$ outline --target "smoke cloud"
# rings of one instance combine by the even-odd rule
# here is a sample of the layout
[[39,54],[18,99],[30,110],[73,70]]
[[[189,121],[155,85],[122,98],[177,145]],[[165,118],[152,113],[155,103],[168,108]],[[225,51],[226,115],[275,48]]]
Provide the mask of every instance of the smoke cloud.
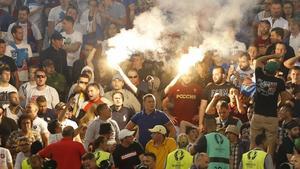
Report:
[[[121,30],[121,32],[114,37],[108,40],[109,45],[111,48],[105,52],[110,62],[118,63],[130,57],[130,55],[136,52],[146,52],[150,51],[156,53],[166,53],[169,51],[179,50],[183,48],[190,48],[191,54],[195,54],[195,48],[206,50],[216,49],[224,55],[230,55],[230,47],[234,40],[234,32],[239,30],[234,30],[229,28],[235,27],[235,28],[239,27],[244,15],[256,5],[256,0],[180,0],[156,0],[156,6],[149,11],[141,14],[135,18],[133,29],[127,30]],[[165,55],[154,55],[154,59],[159,60],[166,60]],[[186,56],[189,52],[184,57],[194,57],[192,56]],[[198,57],[198,61],[203,58]]]

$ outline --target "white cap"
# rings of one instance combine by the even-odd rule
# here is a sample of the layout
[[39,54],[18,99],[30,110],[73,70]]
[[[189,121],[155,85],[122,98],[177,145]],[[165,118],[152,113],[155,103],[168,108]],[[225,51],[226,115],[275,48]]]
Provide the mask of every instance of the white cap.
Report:
[[129,136],[132,136],[135,132],[136,131],[131,131],[127,129],[122,129],[119,134],[119,139],[121,140]]
[[164,135],[167,133],[166,128],[162,125],[156,125],[151,129],[149,129],[150,132],[155,133],[160,133]]

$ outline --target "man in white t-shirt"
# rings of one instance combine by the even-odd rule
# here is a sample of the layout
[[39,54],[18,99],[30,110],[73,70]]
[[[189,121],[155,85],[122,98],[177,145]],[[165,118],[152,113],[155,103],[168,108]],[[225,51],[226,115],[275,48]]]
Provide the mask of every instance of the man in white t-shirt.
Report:
[[5,148],[1,147],[0,148],[0,168],[3,169],[13,169],[13,162],[11,154],[9,150]]
[[282,6],[280,2],[276,1],[274,1],[273,3],[272,1],[271,10],[271,16],[267,18],[264,18],[269,21],[271,25],[271,28],[279,27],[285,29],[283,30],[288,31],[289,29],[288,25],[288,21],[282,17]]
[[35,73],[36,87],[32,88],[27,94],[26,103],[28,103],[36,100],[37,97],[42,95],[45,96],[45,97],[47,101],[47,107],[51,109],[54,109],[57,103],[58,105],[59,101],[59,96],[57,92],[53,87],[46,85],[47,76],[46,75],[44,70],[42,69],[38,69]]
[[[23,43],[28,43],[31,47],[32,51],[35,52],[39,53],[41,51],[42,45],[42,38],[41,33],[39,29],[36,25],[36,24],[29,21],[29,16],[30,12],[28,7],[26,6],[22,6],[18,11],[18,20],[15,22],[9,25],[8,30],[7,32],[11,32],[12,27],[15,25],[20,25],[23,29]],[[7,40],[11,42],[14,42],[14,39],[11,33],[7,33]]]
[[74,23],[75,23],[74,19],[70,16],[66,16],[63,21],[63,24],[62,24],[64,32],[62,32],[62,35],[64,38],[65,36],[63,49],[67,52],[67,64],[68,68],[69,80],[72,76],[71,75],[73,64],[75,61],[79,59],[81,46],[82,42],[82,33],[79,32],[74,30]]
[[290,46],[294,49],[295,52],[299,51],[300,47],[300,21],[297,21],[295,20],[291,22],[290,29],[291,34],[290,35],[289,42]]
[[51,9],[48,16],[48,37],[51,37],[52,33],[53,34],[55,26],[61,22],[63,21],[65,14],[70,2],[70,0],[62,0],[61,2],[60,0],[60,5]]
[[7,65],[3,65],[1,66],[0,67],[0,105],[3,104],[9,104],[9,93],[12,92],[17,92],[17,89],[9,83],[11,74],[9,67]]
[[31,48],[29,44],[23,42],[23,35],[24,31],[22,27],[19,25],[14,25],[11,30],[11,33],[14,39],[14,43],[12,43],[6,47],[6,50],[5,55],[6,55],[13,58],[15,61],[17,66],[17,70],[19,78],[19,81],[23,82],[28,81],[28,67],[27,62],[30,57],[32,57],[32,52]]
[[33,121],[32,129],[40,133],[43,143],[43,145],[47,146],[48,144],[49,132],[47,128],[47,122],[37,116],[38,111],[38,107],[36,103],[32,102],[31,102],[26,105],[26,113],[32,117]]

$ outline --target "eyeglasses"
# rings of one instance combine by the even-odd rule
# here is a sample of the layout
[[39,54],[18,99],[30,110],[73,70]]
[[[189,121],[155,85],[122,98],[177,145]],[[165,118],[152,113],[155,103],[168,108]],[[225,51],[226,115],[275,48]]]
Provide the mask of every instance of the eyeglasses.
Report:
[[36,78],[45,78],[47,76],[43,75],[36,75]]
[[136,75],[134,76],[128,76],[128,78],[137,78],[139,76]]
[[88,82],[80,81],[79,82],[79,83],[84,84],[88,84]]

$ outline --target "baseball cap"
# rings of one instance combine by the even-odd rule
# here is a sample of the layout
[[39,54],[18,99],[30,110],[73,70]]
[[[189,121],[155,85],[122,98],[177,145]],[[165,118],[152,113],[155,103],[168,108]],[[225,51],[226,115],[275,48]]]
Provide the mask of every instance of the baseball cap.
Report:
[[123,79],[121,75],[119,74],[115,74],[112,78],[112,80],[114,80],[118,79],[123,81]]
[[237,126],[233,125],[228,125],[225,131],[225,133],[228,133],[229,132],[234,134],[238,136],[239,134],[239,130]]
[[63,37],[60,33],[55,31],[52,35],[51,38],[51,39],[62,40],[60,39],[65,39],[65,37]]
[[119,139],[121,140],[129,136],[132,136],[135,132],[136,131],[131,131],[127,129],[122,129],[119,134]]
[[167,133],[166,128],[162,125],[156,125],[151,129],[148,130],[152,133],[160,133],[164,135]]
[[268,73],[273,74],[280,68],[280,64],[278,62],[274,61],[271,61],[267,62],[267,63],[264,68],[264,70]]

